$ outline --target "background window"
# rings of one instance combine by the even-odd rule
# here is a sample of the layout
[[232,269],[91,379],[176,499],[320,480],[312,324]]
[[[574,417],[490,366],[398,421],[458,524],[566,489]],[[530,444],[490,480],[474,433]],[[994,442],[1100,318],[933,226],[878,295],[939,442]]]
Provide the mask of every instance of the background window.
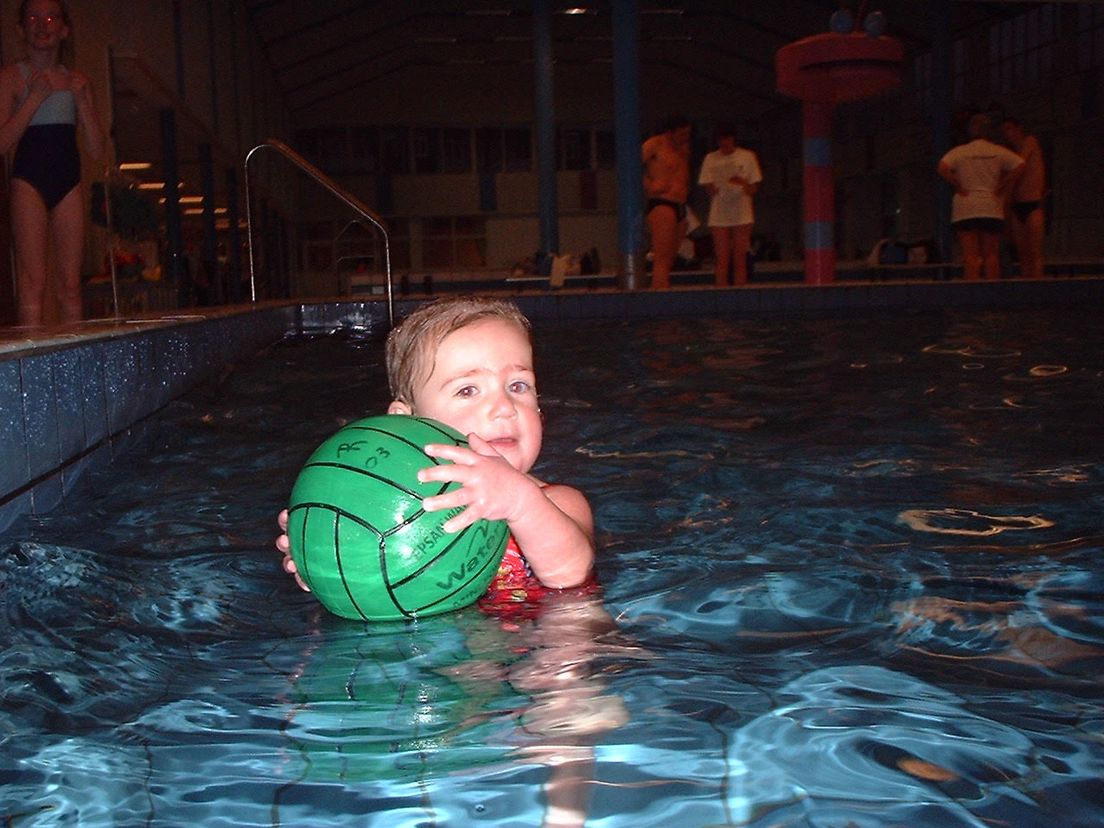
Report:
[[496,128],[483,128],[476,131],[477,160],[480,171],[491,172],[500,172],[503,168],[503,130]]
[[412,154],[415,173],[436,173],[441,171],[440,142],[439,130],[428,128],[417,128],[412,130]]
[[1042,86],[1049,78],[1053,68],[1054,51],[1057,35],[1054,4],[1045,4],[994,25],[989,31],[989,74],[991,94],[1006,94],[1017,90]]
[[530,130],[526,128],[510,128],[503,130],[504,170],[518,172],[532,170],[532,147]]
[[371,173],[377,171],[379,163],[379,138],[377,129],[373,127],[356,126],[351,129],[350,140],[350,149],[353,166],[359,171]]
[[583,170],[591,168],[591,154],[590,131],[585,129],[561,129],[558,135],[560,147],[557,154],[560,162],[559,168],[565,170]]
[[598,169],[614,169],[616,166],[616,150],[615,137],[613,131],[609,130],[597,130],[595,134],[596,164]]
[[462,217],[432,217],[424,219],[422,224],[423,232],[422,247],[423,267],[442,267],[477,268],[486,266],[485,220],[481,217],[475,216]]
[[440,133],[441,143],[441,171],[448,173],[467,173],[471,171],[471,135],[469,129],[442,129]]
[[380,129],[379,137],[380,149],[381,172],[393,174],[407,174],[410,170],[409,147],[408,143],[409,139],[408,130],[404,127],[385,127]]
[[1077,40],[1078,65],[1080,69],[1086,69],[1097,66],[1104,65],[1104,5],[1083,3],[1078,5]]

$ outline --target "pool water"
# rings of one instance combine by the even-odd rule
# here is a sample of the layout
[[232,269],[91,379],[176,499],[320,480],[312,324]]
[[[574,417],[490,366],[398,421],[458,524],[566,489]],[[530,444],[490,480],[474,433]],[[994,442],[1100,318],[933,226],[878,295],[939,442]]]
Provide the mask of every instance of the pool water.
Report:
[[586,824],[592,826],[1095,826],[1104,822],[1104,360],[1104,313],[1066,311],[962,312],[860,316],[540,323],[535,334],[547,440],[537,473],[587,491],[599,523],[601,594],[556,594],[527,617],[495,618],[473,609],[412,622],[366,625],[330,617],[279,569],[274,520],[307,453],[342,423],[383,409],[388,399],[380,344],[353,334],[291,338],[172,404],[149,423],[143,443],[106,471],[88,475],[61,509],[0,534],[0,819],[15,826],[524,826]]

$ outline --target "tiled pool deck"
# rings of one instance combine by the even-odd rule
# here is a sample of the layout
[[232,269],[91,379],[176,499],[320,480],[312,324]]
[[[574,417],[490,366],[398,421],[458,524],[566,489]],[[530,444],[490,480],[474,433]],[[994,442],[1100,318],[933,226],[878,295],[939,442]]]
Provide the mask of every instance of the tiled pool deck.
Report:
[[[83,472],[93,465],[108,462],[141,435],[144,420],[185,391],[293,331],[324,332],[349,326],[383,335],[388,326],[386,303],[379,297],[350,301],[271,302],[125,320],[94,320],[62,327],[30,329],[0,328],[0,532],[23,513],[44,513],[56,506]],[[768,314],[861,313],[953,308],[999,309],[1045,307],[1104,307],[1104,274],[1054,279],[977,282],[922,280],[843,282],[815,287],[802,284],[771,284],[733,289],[693,286],[660,292],[607,289],[511,293],[532,321],[588,319],[632,319],[702,315],[735,317]],[[420,296],[395,300],[397,318],[427,297]]]

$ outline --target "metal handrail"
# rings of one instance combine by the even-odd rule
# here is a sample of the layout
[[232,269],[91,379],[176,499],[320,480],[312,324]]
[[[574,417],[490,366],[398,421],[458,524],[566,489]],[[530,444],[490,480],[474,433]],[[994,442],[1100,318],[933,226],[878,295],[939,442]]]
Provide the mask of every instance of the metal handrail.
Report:
[[379,215],[285,143],[277,139],[270,138],[250,150],[245,157],[244,170],[250,274],[251,301],[256,302],[255,267],[249,179],[249,163],[253,155],[262,149],[269,148],[277,151],[306,174],[327,189],[336,197],[378,229],[383,239],[385,277],[389,324],[394,326],[394,304],[389,239],[389,235],[385,222]]

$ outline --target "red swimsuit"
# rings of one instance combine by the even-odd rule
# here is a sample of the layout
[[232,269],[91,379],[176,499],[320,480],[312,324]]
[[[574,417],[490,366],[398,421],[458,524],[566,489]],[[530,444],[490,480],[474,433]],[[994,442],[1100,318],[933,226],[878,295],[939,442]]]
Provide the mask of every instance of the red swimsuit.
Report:
[[[511,534],[499,568],[483,597],[479,600],[478,605],[483,612],[510,621],[529,618],[535,618],[539,615],[541,598],[556,591],[542,584],[533,572],[515,540]],[[584,594],[591,594],[599,588],[593,572],[586,582],[572,590],[580,590]]]
[[504,555],[497,572],[479,603],[482,608],[500,610],[505,605],[537,601],[549,591],[535,576],[512,535],[511,535]]

